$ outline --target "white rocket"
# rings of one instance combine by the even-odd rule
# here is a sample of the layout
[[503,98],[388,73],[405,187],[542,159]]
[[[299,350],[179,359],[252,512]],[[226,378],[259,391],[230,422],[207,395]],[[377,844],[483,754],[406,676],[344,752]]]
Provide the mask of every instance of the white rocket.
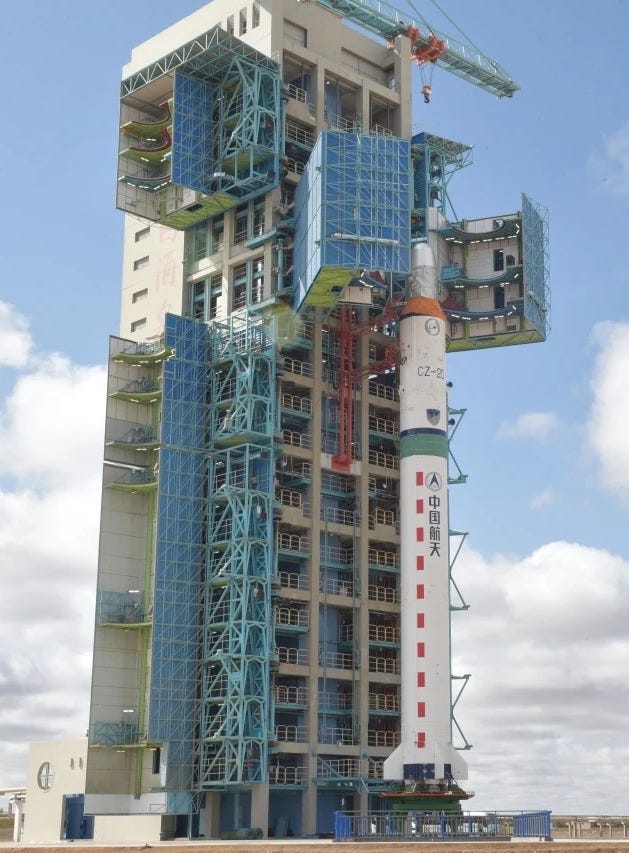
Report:
[[391,780],[425,780],[429,788],[443,780],[467,778],[467,765],[451,743],[450,595],[448,532],[448,464],[445,316],[437,298],[437,274],[433,252],[427,242],[413,245],[408,300],[400,315],[400,477],[401,587],[401,743],[384,762],[384,778]]

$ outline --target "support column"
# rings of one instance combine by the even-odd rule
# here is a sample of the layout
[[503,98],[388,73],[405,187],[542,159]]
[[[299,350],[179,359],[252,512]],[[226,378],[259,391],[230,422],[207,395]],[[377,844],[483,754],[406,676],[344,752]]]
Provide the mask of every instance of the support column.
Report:
[[[410,92],[412,87],[412,68],[414,63],[411,59],[410,42],[406,36],[398,36],[395,40],[394,76],[396,83],[395,90],[398,94],[404,92]],[[412,130],[412,111],[401,104],[396,112],[397,116],[394,129],[394,133],[401,138],[410,138]]]
[[269,792],[269,787],[267,782],[254,784],[252,787],[251,796],[251,827],[262,829],[264,839],[268,837]]
[[369,811],[369,795],[368,791],[362,790],[355,797],[356,808],[361,812],[365,812]]
[[208,839],[219,838],[220,797],[222,796],[217,792],[207,792],[205,795],[205,808],[201,814],[202,819],[200,829],[201,833]]
[[315,94],[315,113],[317,130],[327,126],[325,112],[326,112],[325,101],[325,70],[322,62],[318,61],[313,71],[312,90]]
[[317,814],[317,785],[312,780],[316,774],[316,768],[317,760],[316,751],[314,748],[311,755],[307,756],[306,770],[308,777],[308,786],[304,792],[302,806],[302,836],[307,837],[316,834]]
[[360,91],[360,111],[362,128],[363,132],[368,132],[371,128],[371,109],[370,111],[371,92],[368,85],[363,85]]
[[14,818],[13,841],[17,843],[21,842],[22,838],[22,818],[25,802],[25,794],[15,794],[9,800],[13,810]]

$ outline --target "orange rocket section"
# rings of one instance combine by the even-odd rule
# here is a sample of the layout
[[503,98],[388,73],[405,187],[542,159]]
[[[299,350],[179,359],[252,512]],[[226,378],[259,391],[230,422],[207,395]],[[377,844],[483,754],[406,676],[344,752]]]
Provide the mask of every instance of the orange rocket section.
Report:
[[432,316],[445,321],[446,317],[438,300],[429,297],[421,296],[417,296],[411,298],[404,306],[400,313],[400,319],[410,316]]

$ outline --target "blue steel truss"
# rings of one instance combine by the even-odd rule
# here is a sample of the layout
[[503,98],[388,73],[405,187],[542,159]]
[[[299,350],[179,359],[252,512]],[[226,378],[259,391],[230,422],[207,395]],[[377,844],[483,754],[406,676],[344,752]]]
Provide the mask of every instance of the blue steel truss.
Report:
[[413,159],[413,206],[411,232],[414,239],[427,240],[429,227],[428,208],[433,207],[439,210],[446,219],[457,218],[448,194],[448,185],[451,177],[460,169],[472,163],[472,147],[427,133],[422,132],[413,137],[411,150]]
[[273,534],[275,449],[277,423],[275,351],[267,320],[238,314],[212,327],[209,375],[209,436],[212,449],[208,456],[207,549],[203,613],[202,676],[199,740],[198,789],[211,790],[240,787],[267,780],[269,743],[273,715],[271,681],[272,638],[271,584],[275,571],[276,556]]
[[[217,27],[123,81],[118,206],[125,211],[181,229],[279,185],[279,159],[284,137],[283,104],[281,99],[279,66],[269,58]],[[155,100],[164,97],[163,76],[174,76],[172,103],[172,147],[167,156],[153,160],[145,153],[140,162],[129,144],[129,130],[155,112]],[[166,174],[164,165],[169,159],[172,165]],[[183,188],[193,192],[185,196]]]
[[[465,613],[469,608],[454,578],[454,567],[466,538],[468,534],[454,530],[450,527],[448,531],[448,549],[450,614],[457,611]],[[462,471],[452,450],[452,444],[461,421],[467,409],[455,409],[448,406],[448,486],[466,483],[468,477]],[[470,750],[471,745],[465,736],[456,716],[455,711],[457,704],[470,678],[469,673],[461,676],[452,674],[452,669],[450,664],[451,693],[451,738],[455,730],[458,734],[461,742],[455,748],[461,750]],[[458,687],[454,699],[452,695],[452,689],[458,682]]]
[[[250,55],[234,49],[231,37],[219,30],[220,35],[211,50],[188,61],[178,71],[206,85],[206,91],[212,90],[212,119],[214,132],[212,140],[214,180],[222,179],[223,189],[240,197],[264,190],[279,183],[278,164],[282,133],[279,67],[267,58],[254,52]],[[175,120],[178,107],[175,100]]]

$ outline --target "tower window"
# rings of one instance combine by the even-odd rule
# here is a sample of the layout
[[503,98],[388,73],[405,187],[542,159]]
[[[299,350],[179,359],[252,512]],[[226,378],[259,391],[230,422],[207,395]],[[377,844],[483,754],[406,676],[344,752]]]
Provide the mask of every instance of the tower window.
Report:
[[223,250],[224,223],[223,216],[222,214],[212,219],[211,224],[211,236],[210,255],[214,254]]
[[205,319],[205,303],[206,279],[196,282],[192,285],[191,304],[191,316],[195,319]]
[[218,315],[219,305],[219,301],[222,295],[222,276],[220,273],[211,277],[210,282],[210,302],[208,319],[215,319]]
[[265,223],[265,210],[264,201],[255,203],[253,213],[253,236],[259,236],[264,233]]
[[284,29],[285,37],[296,45],[299,46],[307,47],[307,30],[292,22],[284,19]]
[[263,301],[264,289],[264,262],[263,258],[257,258],[252,263],[252,277],[251,300],[252,303],[259,303]]
[[189,313],[192,318],[205,321],[214,319],[218,316],[219,304],[222,294],[223,288],[222,273],[217,273],[209,279],[203,279],[191,284],[189,294],[190,302]]
[[133,266],[133,270],[136,271],[143,269],[149,265],[149,257],[148,255],[134,261]]
[[160,771],[161,761],[161,748],[158,747],[152,751],[152,773],[157,775]]
[[207,222],[196,223],[191,232],[192,250],[192,258],[195,262],[201,260],[210,254],[209,249],[209,230]]
[[235,245],[242,243],[247,239],[248,225],[248,212],[247,205],[236,210],[235,217],[233,243]]
[[505,266],[504,251],[500,249],[496,249],[493,253],[493,267],[494,271],[499,272],[504,270]]
[[244,308],[246,304],[247,274],[246,264],[241,264],[234,268],[233,273],[232,306],[232,310],[238,310]]

